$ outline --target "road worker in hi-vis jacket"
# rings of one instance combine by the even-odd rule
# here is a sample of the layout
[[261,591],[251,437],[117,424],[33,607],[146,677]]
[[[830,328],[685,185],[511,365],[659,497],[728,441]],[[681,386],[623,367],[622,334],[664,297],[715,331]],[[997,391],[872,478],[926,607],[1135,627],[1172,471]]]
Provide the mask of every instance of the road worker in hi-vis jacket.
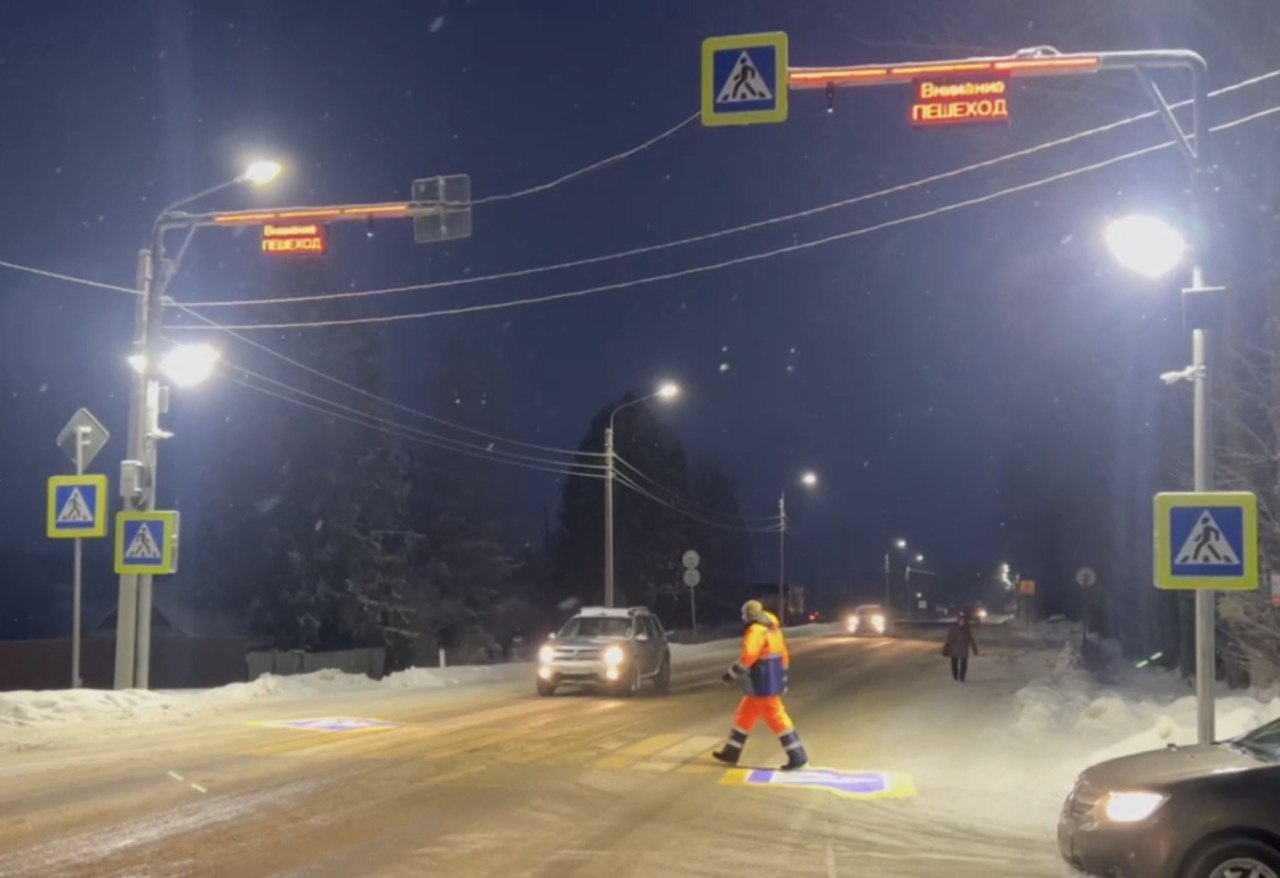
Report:
[[721,678],[725,683],[744,677],[745,694],[736,712],[734,724],[724,746],[712,754],[717,760],[730,765],[737,765],[749,734],[761,717],[779,739],[789,759],[781,770],[802,769],[808,762],[807,754],[782,701],[786,689],[790,658],[779,621],[772,613],[766,611],[760,601],[750,599],[742,607],[742,618],[746,625],[740,657]]

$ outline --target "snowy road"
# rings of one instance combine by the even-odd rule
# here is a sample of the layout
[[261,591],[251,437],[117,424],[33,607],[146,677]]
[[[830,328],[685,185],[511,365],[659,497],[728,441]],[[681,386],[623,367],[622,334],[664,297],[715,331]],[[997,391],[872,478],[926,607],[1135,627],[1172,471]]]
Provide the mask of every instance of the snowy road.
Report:
[[[817,765],[845,770],[903,772],[913,778],[917,796],[898,799],[849,799],[818,789],[779,789],[740,785],[706,756],[729,723],[737,692],[714,681],[719,662],[671,696],[622,700],[572,696],[538,699],[529,680],[422,693],[352,693],[317,704],[260,706],[174,725],[110,731],[72,748],[37,749],[0,756],[0,876],[30,876],[501,876],[505,878],[786,875],[791,876],[1059,876],[1053,841],[1054,810],[1065,789],[1020,789],[1016,770],[1001,763],[1002,730],[992,725],[1022,684],[1011,633],[978,632],[985,649],[964,687],[951,682],[934,640],[858,640],[830,637],[797,642],[790,707]],[[256,724],[291,718],[337,715],[382,720],[394,727],[333,733]],[[782,759],[777,743],[760,728],[745,752],[749,763],[771,767]]]

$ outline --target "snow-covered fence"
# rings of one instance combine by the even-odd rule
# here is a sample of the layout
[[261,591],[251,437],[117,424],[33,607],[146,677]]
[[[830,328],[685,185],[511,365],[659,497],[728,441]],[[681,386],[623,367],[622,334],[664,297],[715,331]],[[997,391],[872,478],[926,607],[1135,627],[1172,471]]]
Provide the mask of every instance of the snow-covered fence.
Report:
[[294,675],[329,669],[336,670],[351,674],[361,674],[376,680],[382,678],[385,672],[386,652],[385,648],[365,648],[326,652],[308,652],[300,650],[248,652],[247,659],[249,680],[255,680],[266,673],[282,676]]

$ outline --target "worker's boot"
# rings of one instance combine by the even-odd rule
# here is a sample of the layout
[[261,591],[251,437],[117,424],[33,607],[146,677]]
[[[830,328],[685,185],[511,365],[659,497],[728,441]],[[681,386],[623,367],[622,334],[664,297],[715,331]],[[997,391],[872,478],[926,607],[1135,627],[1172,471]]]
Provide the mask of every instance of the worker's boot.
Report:
[[788,756],[788,762],[782,766],[780,770],[787,771],[798,770],[807,766],[809,759],[796,731],[793,729],[779,736],[779,740]]
[[741,755],[747,739],[747,734],[734,726],[730,731],[727,741],[721,749],[712,752],[713,758],[727,765],[736,766]]

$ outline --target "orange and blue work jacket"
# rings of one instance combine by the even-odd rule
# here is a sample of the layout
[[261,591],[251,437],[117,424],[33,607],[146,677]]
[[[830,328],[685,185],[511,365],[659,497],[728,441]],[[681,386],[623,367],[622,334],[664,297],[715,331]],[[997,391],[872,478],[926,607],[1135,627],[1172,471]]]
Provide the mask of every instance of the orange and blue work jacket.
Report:
[[744,636],[740,656],[728,672],[734,678],[745,677],[744,688],[748,696],[764,697],[782,695],[787,689],[790,656],[777,618],[773,614],[765,612],[765,621],[754,621],[748,626]]

